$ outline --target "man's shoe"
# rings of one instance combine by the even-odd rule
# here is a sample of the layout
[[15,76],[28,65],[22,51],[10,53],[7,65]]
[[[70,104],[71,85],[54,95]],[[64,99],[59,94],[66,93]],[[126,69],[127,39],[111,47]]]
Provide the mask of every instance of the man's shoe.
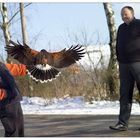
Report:
[[128,127],[120,123],[118,123],[114,126],[109,126],[110,129],[114,130],[123,131],[127,131],[128,129]]

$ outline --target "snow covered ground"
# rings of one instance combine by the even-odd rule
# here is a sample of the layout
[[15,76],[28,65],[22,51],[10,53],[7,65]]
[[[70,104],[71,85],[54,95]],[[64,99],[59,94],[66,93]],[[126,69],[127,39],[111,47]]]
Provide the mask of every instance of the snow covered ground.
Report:
[[[106,114],[114,115],[118,115],[119,113],[119,101],[113,101],[115,102],[107,101],[93,101],[93,103],[92,104],[88,104],[90,103],[84,101],[84,97],[80,96],[79,96],[71,98],[69,97],[63,99],[61,98],[57,99],[55,98],[51,100],[44,99],[39,97],[33,97],[31,98],[27,97],[23,97],[23,101],[21,101],[22,106],[24,114],[83,114],[100,115],[108,115]],[[140,115],[140,107],[138,103],[133,103],[132,110],[132,114],[135,115]]]

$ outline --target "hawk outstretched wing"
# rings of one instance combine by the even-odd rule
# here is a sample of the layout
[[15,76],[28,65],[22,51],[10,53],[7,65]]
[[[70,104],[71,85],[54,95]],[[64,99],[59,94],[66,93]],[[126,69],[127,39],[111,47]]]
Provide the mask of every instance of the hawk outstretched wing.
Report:
[[8,54],[12,57],[17,60],[21,63],[27,65],[28,72],[31,76],[34,79],[41,82],[46,82],[51,80],[57,76],[59,75],[59,70],[56,69],[58,68],[62,68],[70,66],[70,65],[75,63],[83,57],[85,53],[84,49],[82,45],[71,46],[68,50],[64,49],[58,52],[49,52],[43,49],[40,52],[30,48],[27,44],[20,45],[22,44],[18,43],[20,42],[16,43],[10,40],[10,44],[5,47]]

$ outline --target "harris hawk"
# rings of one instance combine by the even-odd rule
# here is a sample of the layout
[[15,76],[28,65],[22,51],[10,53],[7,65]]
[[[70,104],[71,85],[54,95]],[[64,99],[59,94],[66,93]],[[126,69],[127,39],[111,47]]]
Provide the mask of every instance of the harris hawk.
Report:
[[58,69],[67,67],[79,60],[84,56],[85,52],[85,51],[82,45],[77,45],[73,46],[73,45],[68,49],[66,49],[66,48],[58,52],[48,52],[47,50],[43,49],[41,51],[37,51],[33,49],[30,48],[27,44],[23,44],[23,45],[18,42],[16,43],[11,40],[10,40],[8,45],[5,48],[8,54],[13,58],[17,60],[21,63],[26,65],[28,74],[29,74],[31,78],[42,83],[44,83],[48,81],[52,81],[52,79],[55,79],[58,75],[59,77],[60,72]]

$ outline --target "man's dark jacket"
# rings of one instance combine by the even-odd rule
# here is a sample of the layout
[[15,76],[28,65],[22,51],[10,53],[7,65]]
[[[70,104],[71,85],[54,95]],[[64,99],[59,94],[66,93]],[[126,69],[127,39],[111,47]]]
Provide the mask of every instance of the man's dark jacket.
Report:
[[140,20],[133,18],[135,19],[131,21],[129,25],[128,25],[125,23],[121,24],[118,29],[117,36],[116,50],[117,58],[120,63],[127,63],[136,62],[140,62]]
[[11,75],[9,71],[6,67],[5,64],[1,63],[0,64],[0,76],[1,80],[0,84],[0,88],[4,88],[5,89],[7,94],[7,98],[4,100],[0,101],[1,103],[6,104],[10,102],[11,102],[11,100],[16,98],[17,99],[13,101],[16,102],[14,101],[19,101],[21,100],[21,96],[20,96],[18,87],[15,81],[13,76]]

